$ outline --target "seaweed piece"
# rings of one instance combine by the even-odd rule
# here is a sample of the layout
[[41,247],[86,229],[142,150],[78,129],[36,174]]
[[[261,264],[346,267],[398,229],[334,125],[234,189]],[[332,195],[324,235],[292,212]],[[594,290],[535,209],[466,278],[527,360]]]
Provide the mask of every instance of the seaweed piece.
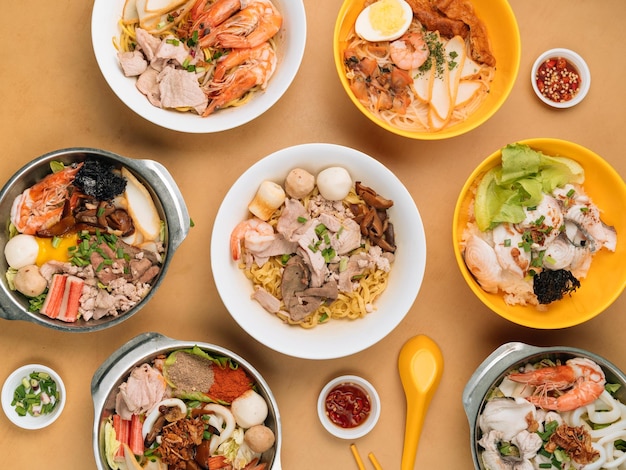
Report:
[[123,193],[127,184],[127,180],[114,171],[114,166],[110,163],[98,160],[86,160],[77,173],[73,184],[80,189],[85,194],[102,201],[108,201]]
[[580,281],[569,271],[562,269],[558,270],[545,270],[534,276],[533,283],[533,290],[540,304],[548,304],[554,301],[562,299],[565,294],[570,294],[580,287]]

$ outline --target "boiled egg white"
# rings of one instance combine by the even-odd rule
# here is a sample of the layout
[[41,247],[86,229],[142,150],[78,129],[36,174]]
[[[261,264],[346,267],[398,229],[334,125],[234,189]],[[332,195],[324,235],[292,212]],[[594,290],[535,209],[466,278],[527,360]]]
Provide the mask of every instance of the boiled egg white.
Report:
[[371,42],[384,41],[391,41],[399,38],[408,30],[413,18],[413,13],[409,4],[404,0],[379,0],[362,10],[357,19],[355,25],[355,32],[363,39]]

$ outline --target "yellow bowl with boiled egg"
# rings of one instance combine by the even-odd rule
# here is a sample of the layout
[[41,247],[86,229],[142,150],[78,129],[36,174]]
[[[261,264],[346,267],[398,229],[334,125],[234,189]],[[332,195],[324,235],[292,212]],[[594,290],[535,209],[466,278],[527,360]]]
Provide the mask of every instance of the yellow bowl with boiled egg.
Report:
[[[424,140],[438,140],[458,136],[477,128],[495,114],[509,96],[518,75],[521,52],[521,43],[517,21],[507,0],[470,0],[475,16],[486,28],[489,47],[495,64],[476,81],[476,65],[469,53],[456,52],[460,38],[469,52],[469,40],[457,36],[452,41],[435,31],[424,32],[423,43],[418,44],[406,39],[407,28],[414,15],[411,4],[420,2],[400,0],[344,0],[337,18],[334,31],[334,59],[339,78],[350,100],[369,119],[386,130],[405,137]],[[416,46],[430,49],[430,55],[421,66],[403,66],[411,79],[407,85],[410,91],[400,93],[400,101],[390,92],[391,100],[380,100],[380,90],[390,88],[385,84],[372,94],[375,98],[364,99],[353,79],[354,69],[348,65],[355,57],[345,57],[352,52],[355,39],[364,41],[374,49],[382,45],[388,50],[396,40],[401,52],[411,52]],[[412,102],[424,104],[408,111],[403,107],[395,104],[404,102],[407,92]],[[446,63],[450,71],[442,74],[449,78],[442,78],[439,62]],[[433,45],[432,37],[436,37],[441,46]],[[391,110],[375,111],[392,105]],[[472,27],[466,26],[465,30],[472,34]],[[481,94],[480,100],[473,100],[477,93]],[[389,63],[377,59],[378,65]],[[371,75],[364,82],[372,83]],[[436,14],[448,19],[441,11]],[[444,50],[441,56],[436,50]],[[466,83],[472,80],[482,83]]]

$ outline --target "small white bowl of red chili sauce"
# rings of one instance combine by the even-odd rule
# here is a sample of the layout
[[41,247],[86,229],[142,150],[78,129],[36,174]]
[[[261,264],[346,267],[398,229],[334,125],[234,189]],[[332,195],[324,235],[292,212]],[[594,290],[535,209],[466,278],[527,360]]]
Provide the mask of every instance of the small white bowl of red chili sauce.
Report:
[[541,100],[548,105],[557,108],[567,108],[575,106],[583,100],[590,88],[591,76],[588,66],[582,57],[577,53],[571,50],[563,48],[555,48],[545,52],[536,59],[531,71],[531,81],[534,91]]
[[342,375],[328,382],[321,392],[318,399],[318,413],[320,421],[327,431],[338,438],[347,439],[354,439],[362,437],[369,433],[374,427],[379,419],[381,408],[380,398],[371,383],[361,377],[353,375]]

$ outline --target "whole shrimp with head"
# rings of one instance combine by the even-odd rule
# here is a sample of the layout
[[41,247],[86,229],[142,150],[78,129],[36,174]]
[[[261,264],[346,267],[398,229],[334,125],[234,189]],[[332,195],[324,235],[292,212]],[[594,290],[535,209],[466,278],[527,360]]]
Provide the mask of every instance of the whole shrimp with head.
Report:
[[[200,11],[196,10],[193,30],[198,32],[200,39],[199,44],[202,48],[216,46],[227,48],[244,48],[255,47],[271,39],[280,29],[282,25],[282,16],[270,0],[246,0],[234,2],[230,0],[217,0],[206,11]],[[209,30],[206,25],[213,25]]]
[[30,235],[35,235],[38,231],[52,226],[61,220],[66,202],[69,198],[69,188],[81,165],[67,167],[49,175],[25,190],[15,198],[11,210],[11,221],[19,232]]
[[275,51],[269,43],[264,43],[254,48],[234,49],[217,64],[213,80],[206,85],[205,91],[211,101],[202,116],[207,116],[231,102],[239,99],[252,89],[258,86],[264,89],[267,85],[276,68],[277,59]]
[[507,377],[512,381],[536,387],[533,394],[526,399],[535,405],[548,410],[563,411],[570,411],[589,404],[598,399],[604,390],[605,378],[604,372],[597,364],[589,359],[577,357],[569,360],[563,365],[541,368],[528,372],[512,373]]

